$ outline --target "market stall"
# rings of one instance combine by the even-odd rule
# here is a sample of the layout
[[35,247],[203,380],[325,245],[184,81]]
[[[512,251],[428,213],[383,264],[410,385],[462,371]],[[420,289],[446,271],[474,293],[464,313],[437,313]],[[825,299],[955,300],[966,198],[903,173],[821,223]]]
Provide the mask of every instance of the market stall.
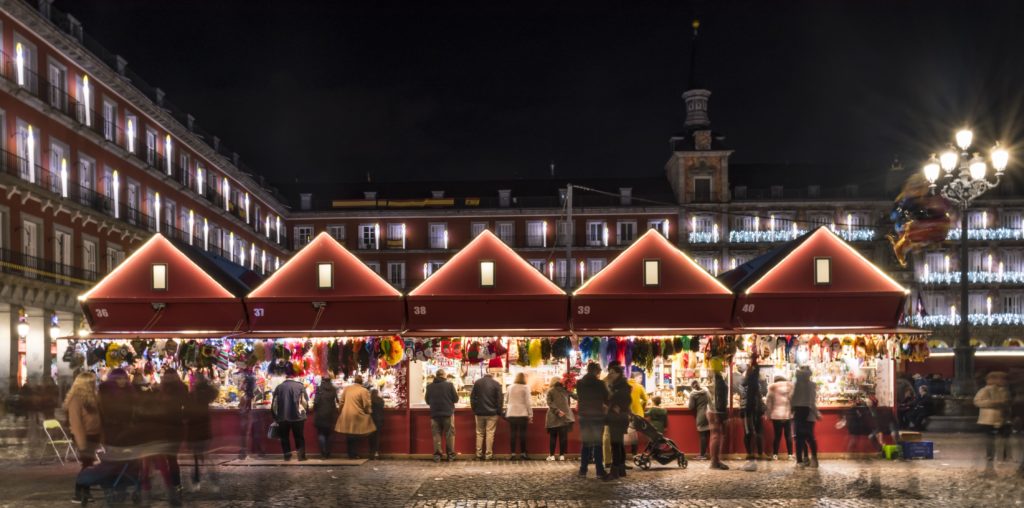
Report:
[[[730,290],[655,230],[650,230],[573,293],[571,309],[573,333],[582,338],[582,342],[599,341],[606,351],[609,343],[628,352],[627,374],[637,375],[650,396],[659,396],[669,413],[668,436],[687,453],[696,453],[699,447],[693,413],[687,408],[691,383],[696,380],[703,386],[709,386],[710,374],[704,353],[715,342],[723,342],[726,335],[731,334],[733,295]],[[605,358],[599,355],[598,360],[606,365]]]
[[[734,324],[743,334],[736,342],[732,369],[733,407],[737,407],[739,374],[756,351],[763,381],[769,383],[778,375],[791,381],[798,366],[809,365],[818,388],[818,405],[823,417],[817,426],[819,450],[824,453],[866,452],[872,449],[864,442],[851,449],[848,430],[836,426],[856,401],[877,399],[880,411],[893,411],[897,361],[904,359],[922,360],[928,353],[923,331],[897,328],[908,291],[871,263],[852,247],[826,228],[818,228],[719,277],[737,294],[734,309]],[[741,441],[733,440],[732,451],[740,453]],[[732,432],[742,434],[742,425],[734,421]]]
[[[552,376],[564,376],[573,362],[568,322],[568,295],[489,231],[485,230],[407,296],[407,337],[414,338],[409,378],[410,422],[409,451],[414,454],[432,454],[429,413],[423,401],[425,385],[439,368],[452,376],[460,395],[455,418],[457,452],[472,453],[475,445],[473,416],[468,403],[469,391],[474,381],[490,370],[504,387],[510,384],[518,372],[527,373],[534,396],[535,416],[528,432],[531,437],[528,447],[531,451],[546,449],[544,416],[542,388]],[[508,453],[508,427],[503,421],[498,427],[494,453]]]

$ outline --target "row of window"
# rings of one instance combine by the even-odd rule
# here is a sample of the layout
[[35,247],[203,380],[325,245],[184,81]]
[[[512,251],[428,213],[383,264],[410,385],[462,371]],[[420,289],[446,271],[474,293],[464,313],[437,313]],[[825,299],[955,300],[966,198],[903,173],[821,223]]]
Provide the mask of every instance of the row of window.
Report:
[[[407,248],[408,226],[404,223],[363,223],[356,226],[356,248],[363,250],[374,250],[383,248],[402,249]],[[524,247],[549,247],[548,221],[536,220],[525,222],[526,231]],[[589,246],[609,246],[609,222],[601,220],[587,220],[585,244]],[[447,222],[432,222],[427,224],[427,247],[433,249],[449,249],[449,227]],[[638,220],[618,220],[613,223],[616,245],[625,246],[631,244],[638,236]],[[513,247],[519,246],[516,237],[516,223],[512,221],[495,221],[493,232],[505,243]],[[315,228],[311,225],[300,225],[294,227],[295,249],[301,248],[312,240]],[[565,246],[573,234],[567,220],[555,221],[555,245]],[[347,241],[346,225],[329,225],[326,229],[329,234],[343,244]],[[667,236],[669,224],[667,219],[647,219],[647,228],[657,230]],[[475,237],[490,227],[489,222],[470,222],[470,237]]]
[[[1001,249],[996,253],[983,249],[972,249],[968,251],[968,270],[972,272],[989,272],[993,273],[1006,272],[1024,272],[1024,249]],[[931,274],[947,273],[958,270],[959,254],[939,251],[924,252],[922,263],[918,267],[918,278],[925,277]]]
[[[991,313],[1024,314],[1024,292],[1002,292],[996,296],[983,292],[970,292],[969,297],[969,304],[968,308],[970,314],[986,314]],[[957,314],[960,301],[960,294],[928,291],[923,293],[915,305],[914,314],[941,315]]]
[[[279,226],[281,218],[270,213],[264,215],[262,206],[253,199],[248,192],[223,175],[206,169],[201,159],[183,148],[175,147],[175,141],[169,133],[161,133],[156,126],[125,107],[120,107],[115,95],[101,88],[86,74],[52,55],[40,55],[35,44],[17,31],[13,31],[13,48],[4,48],[3,23],[0,19],[0,67],[4,77],[49,103],[52,107],[146,162],[151,167],[170,176],[187,188],[204,197],[252,226],[253,230],[271,238],[273,226]],[[107,166],[98,175],[95,160],[84,156],[72,161],[69,146],[58,140],[51,140],[48,147],[41,146],[43,137],[38,128],[18,119],[16,141],[22,176],[35,183],[46,183],[54,192],[90,196],[96,189],[96,178],[103,177],[105,185],[100,190],[109,199],[116,172]],[[138,185],[128,182],[127,206],[140,211]],[[48,148],[48,172],[36,166],[42,166],[41,150]],[[46,73],[40,75],[37,70],[40,63],[45,63]],[[97,101],[102,105],[99,111],[92,109]],[[152,216],[156,213],[148,207],[145,212]],[[275,236],[279,244],[281,234],[278,230]]]
[[[732,231],[787,231],[795,226],[801,229],[815,229],[819,227],[833,227],[837,226],[857,228],[871,227],[870,214],[866,212],[850,212],[837,220],[836,213],[823,211],[806,213],[803,218],[797,221],[796,212],[776,212],[744,211],[740,210],[735,212],[730,222]],[[717,233],[719,214],[698,214],[690,216],[690,231],[696,233]]]
[[[56,225],[51,232],[46,232],[43,219],[27,216],[19,216],[19,223],[12,229],[10,216],[8,210],[0,210],[0,253],[5,261],[9,263],[8,267],[20,271],[23,276],[30,278],[50,277],[57,276],[55,282],[61,284],[92,282],[98,280],[101,269],[108,272],[125,259],[125,251],[122,245],[107,240],[104,253],[100,251],[100,240],[96,237],[79,234],[77,245],[75,241],[75,233],[72,229]],[[52,260],[48,260],[44,242],[48,238],[52,238]],[[21,249],[15,252],[12,248],[12,235],[19,235]],[[105,263],[100,265],[101,255]]]

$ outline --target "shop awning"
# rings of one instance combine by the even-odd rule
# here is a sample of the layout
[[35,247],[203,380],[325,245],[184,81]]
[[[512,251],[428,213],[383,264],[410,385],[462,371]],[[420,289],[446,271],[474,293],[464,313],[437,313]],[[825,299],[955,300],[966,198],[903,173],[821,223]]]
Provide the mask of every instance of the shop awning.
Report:
[[271,337],[292,336],[332,336],[386,334],[396,334],[403,330],[404,310],[401,293],[393,287],[328,234],[322,232],[244,299],[249,313],[250,332],[246,335]]
[[821,332],[834,331],[875,333],[879,330],[897,330],[900,316],[903,310],[908,291],[830,230],[822,227],[808,233],[735,269],[721,275],[719,279],[731,287],[736,296],[734,311],[734,326],[753,333],[780,333],[784,330],[796,332]]
[[554,336],[568,333],[568,295],[489,231],[485,230],[407,296],[407,334],[415,336]]
[[583,284],[573,295],[570,309],[573,333],[583,335],[658,335],[712,333],[722,333],[731,327],[733,295],[729,289],[656,231],[650,230],[620,254],[606,267]]
[[[216,337],[243,332],[246,327],[246,316],[239,292],[248,289],[241,281],[218,272],[214,260],[203,259],[197,254],[184,252],[187,246],[179,248],[161,234],[156,234],[91,289],[79,297],[86,317],[94,337],[126,338],[145,337]],[[219,280],[203,268],[224,276]],[[228,288],[236,289],[235,295]]]

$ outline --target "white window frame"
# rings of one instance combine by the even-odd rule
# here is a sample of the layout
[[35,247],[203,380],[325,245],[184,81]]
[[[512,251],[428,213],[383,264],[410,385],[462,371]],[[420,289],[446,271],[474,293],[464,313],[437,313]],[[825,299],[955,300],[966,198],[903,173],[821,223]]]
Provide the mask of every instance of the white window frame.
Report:
[[[635,241],[637,236],[637,220],[621,220],[616,222],[616,244],[620,246],[628,245]],[[630,238],[624,240],[624,226],[631,226]]]
[[546,232],[544,226],[544,221],[527,221],[527,247],[546,247]]
[[471,239],[475,238],[485,230],[489,227],[487,222],[481,222],[475,221],[470,223],[470,235]]
[[[389,261],[387,264],[387,278],[389,283],[396,288],[405,288],[407,279],[406,274],[406,263],[403,261]],[[397,278],[395,272],[396,268],[400,272]]]
[[434,249],[447,249],[446,240],[445,238],[447,230],[447,223],[441,222],[432,222],[428,224],[428,230],[429,248]]
[[377,249],[379,239],[377,236],[379,226],[374,223],[363,223],[358,226],[359,228],[358,248],[361,250],[372,250]]
[[312,241],[314,229],[312,225],[298,225],[294,227],[294,234],[296,249],[309,244]]
[[346,234],[345,225],[340,224],[327,225],[327,231],[330,236],[340,243],[344,243],[346,239]]
[[607,222],[602,220],[588,220],[586,224],[587,233],[586,241],[588,246],[598,247],[607,245]]
[[498,221],[495,225],[495,234],[506,244],[515,247],[515,221]]
[[117,127],[117,102],[107,98],[105,95],[101,100],[102,113],[104,118],[103,133],[104,137],[107,141],[116,142]]

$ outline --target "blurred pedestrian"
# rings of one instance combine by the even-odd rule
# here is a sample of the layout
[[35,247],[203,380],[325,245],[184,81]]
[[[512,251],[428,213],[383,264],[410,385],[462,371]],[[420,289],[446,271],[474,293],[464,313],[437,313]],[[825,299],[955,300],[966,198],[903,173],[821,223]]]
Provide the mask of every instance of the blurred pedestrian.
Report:
[[1009,409],[1011,401],[1011,395],[1007,387],[1007,377],[1005,372],[993,371],[986,376],[986,385],[977,392],[974,398],[974,403],[979,409],[978,425],[983,429],[987,437],[986,446],[986,453],[987,467],[992,468],[996,453],[997,438],[1001,442],[1005,456],[1007,452],[1005,440],[1009,430],[1007,423]]
[[307,460],[306,455],[304,432],[305,423],[309,410],[309,402],[308,395],[303,384],[296,379],[301,373],[289,366],[286,371],[288,378],[277,386],[274,391],[271,406],[271,413],[278,426],[279,435],[284,461],[290,461],[292,454],[290,435],[293,439],[299,462]]
[[721,456],[724,443],[724,427],[727,419],[728,395],[728,386],[722,375],[721,361],[712,361],[712,368],[714,372],[707,411],[710,433],[709,453],[711,462],[709,467],[713,469],[728,470],[728,466],[721,461]]
[[331,437],[339,417],[338,398],[338,393],[332,381],[330,374],[326,374],[321,377],[320,383],[317,387],[313,402],[313,421],[317,434],[318,443],[321,459],[331,459]]
[[125,370],[119,368],[110,370],[105,381],[99,385],[98,394],[102,430],[101,441],[104,447],[108,450],[130,446],[140,442],[137,436],[141,430],[133,428],[136,397],[136,392],[129,383],[128,375]]
[[181,379],[176,370],[168,368],[161,377],[160,383],[142,399],[150,405],[145,411],[148,416],[147,421],[149,436],[155,439],[146,448],[152,452],[143,463],[143,491],[150,492],[149,477],[153,468],[159,471],[167,488],[172,506],[181,504],[182,483],[178,455],[185,437],[185,410],[189,395],[188,388]]
[[625,377],[621,365],[610,365],[606,379],[610,392],[608,405],[607,426],[611,441],[612,457],[611,469],[603,479],[608,481],[626,477],[624,436],[627,431],[630,419],[632,398],[632,389]]
[[787,460],[791,460],[793,455],[791,398],[794,385],[783,376],[775,376],[774,381],[768,388],[768,394],[766,398],[766,411],[772,422],[774,435],[772,460],[778,460],[781,440],[785,440],[787,455]]
[[[643,378],[644,374],[642,370],[633,370],[631,376],[627,380],[631,390],[631,398],[630,413],[639,418],[644,418],[646,408],[649,403],[649,398],[646,390],[643,384]],[[639,444],[639,436],[630,420],[629,424],[630,428],[629,433],[632,437],[631,448],[631,454],[636,455]],[[633,469],[627,463],[626,468]]]
[[763,441],[763,423],[766,406],[763,398],[767,393],[766,383],[760,377],[760,370],[757,352],[750,354],[750,364],[746,369],[745,375],[741,383],[742,389],[741,394],[743,402],[741,406],[741,414],[744,419],[744,442],[747,454],[746,458],[748,462],[745,469],[756,469],[755,458],[764,458]]
[[917,389],[917,397],[914,401],[907,415],[907,422],[909,428],[919,431],[926,431],[928,420],[931,410],[932,399],[929,384],[920,384]]
[[196,376],[196,382],[191,392],[186,400],[185,413],[187,424],[187,441],[192,452],[194,466],[192,474],[192,485],[193,491],[199,491],[201,486],[201,466],[207,467],[207,475],[213,484],[211,488],[215,491],[219,489],[215,465],[207,466],[211,446],[213,439],[210,404],[214,402],[219,395],[219,388],[204,374],[200,372]]
[[[510,460],[520,459],[527,460],[527,426],[533,421],[533,415],[530,390],[526,384],[526,375],[520,371],[516,376],[513,384],[509,388],[507,396],[506,418],[510,426]],[[519,445],[520,454],[516,455],[517,441]]]
[[475,381],[470,396],[470,403],[474,416],[476,441],[475,456],[478,460],[490,460],[493,456],[494,437],[497,425],[498,415],[502,413],[502,394],[501,384],[495,380],[492,373],[488,372]]
[[245,459],[249,453],[256,453],[260,457],[264,456],[262,440],[266,432],[264,418],[261,417],[262,413],[255,407],[261,393],[258,388],[256,378],[250,366],[241,371],[239,407],[240,426],[239,459]]
[[816,405],[816,386],[811,379],[812,373],[808,366],[802,366],[797,370],[791,403],[796,439],[797,465],[818,468],[817,445],[814,429],[815,423],[821,418]]
[[[94,464],[97,460],[96,453],[100,445],[101,425],[99,411],[96,377],[91,371],[78,374],[68,392],[63,406],[67,413],[70,429],[82,470]],[[83,503],[89,496],[89,486],[76,483],[72,501],[76,503]]]
[[548,390],[546,395],[547,409],[545,420],[545,426],[549,434],[549,452],[548,461],[556,460],[555,451],[557,442],[559,453],[557,460],[564,461],[568,446],[568,434],[575,419],[571,406],[571,400],[574,396],[566,389],[559,377],[553,377],[550,381]]
[[377,388],[370,389],[371,405],[372,411],[371,415],[375,428],[374,432],[370,435],[371,459],[380,459],[380,441],[384,424],[385,405],[385,401]]
[[606,384],[599,377],[602,368],[596,363],[587,363],[585,375],[578,380],[575,387],[579,414],[581,441],[582,441],[579,476],[585,478],[590,462],[594,463],[598,477],[607,476],[603,461],[602,438],[606,415],[607,403],[610,394]]
[[710,434],[710,425],[708,415],[708,408],[710,397],[708,390],[702,387],[699,381],[695,379],[691,383],[691,390],[688,401],[689,409],[694,413],[696,428],[699,440],[699,455],[695,458],[698,460],[708,460],[708,449]]
[[55,411],[56,407],[60,404],[59,399],[59,388],[51,375],[44,375],[41,376],[39,385],[36,392],[36,410],[40,412],[41,420],[49,420],[54,419]]
[[[458,394],[454,386],[447,378],[443,369],[438,369],[433,381],[427,386],[425,394],[425,401],[430,408],[431,428],[434,452],[433,457],[434,462],[439,462],[443,457],[450,461],[455,460],[454,442],[455,438],[455,430],[453,422],[454,408],[459,399]],[[442,456],[442,438],[444,442],[446,454]]]
[[350,459],[358,459],[357,446],[359,439],[367,438],[377,429],[372,418],[372,408],[370,392],[363,386],[363,377],[357,373],[352,379],[352,383],[345,387],[340,394],[340,414],[335,429],[339,433],[346,435],[347,453]]

